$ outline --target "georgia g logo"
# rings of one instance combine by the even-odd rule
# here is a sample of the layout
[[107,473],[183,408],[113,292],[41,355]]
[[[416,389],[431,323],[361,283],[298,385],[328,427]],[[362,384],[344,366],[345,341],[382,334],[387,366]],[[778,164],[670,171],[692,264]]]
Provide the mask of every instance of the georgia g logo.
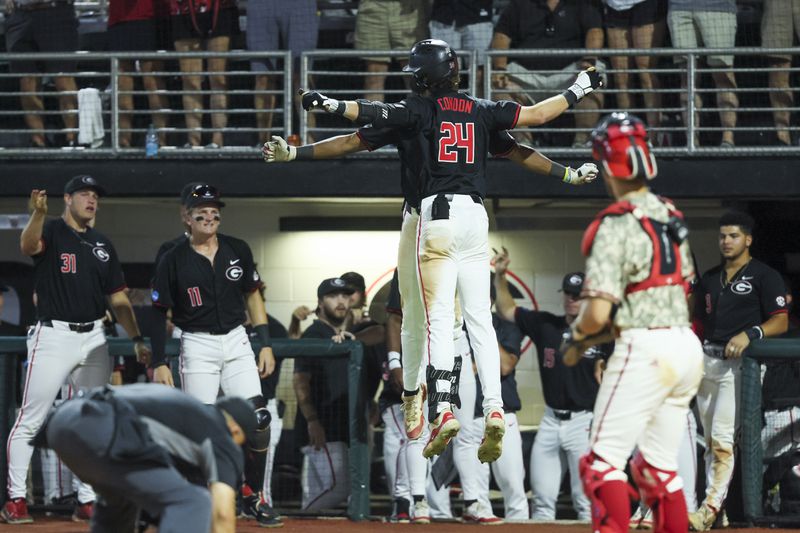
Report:
[[753,289],[752,284],[748,281],[736,281],[731,287],[732,292],[739,295],[746,295],[751,293]]
[[96,258],[102,262],[108,262],[110,258],[110,254],[103,248],[98,246],[99,247],[94,247],[92,251]]
[[239,265],[235,265],[228,268],[225,273],[225,277],[231,281],[237,281],[243,276],[243,270]]

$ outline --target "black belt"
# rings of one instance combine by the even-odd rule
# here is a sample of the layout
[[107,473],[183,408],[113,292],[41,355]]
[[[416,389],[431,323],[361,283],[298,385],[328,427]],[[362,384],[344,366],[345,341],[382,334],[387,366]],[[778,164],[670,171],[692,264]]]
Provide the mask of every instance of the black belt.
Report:
[[232,328],[231,330],[223,331],[194,331],[181,328],[181,330],[187,332],[187,333],[198,334],[205,334],[215,336],[221,336],[226,335],[232,331]]
[[556,418],[562,421],[566,421],[570,420],[574,416],[587,411],[584,410],[577,411],[563,410],[557,410],[550,408]]
[[[95,322],[87,322],[85,323],[66,323],[70,330],[74,332],[83,333],[89,332],[93,330],[95,326]],[[52,320],[43,320],[39,322],[41,322],[42,326],[49,327],[53,327],[53,323]]]
[[725,354],[725,345],[705,342],[703,345],[703,352],[708,356],[714,358],[723,360],[726,359]]

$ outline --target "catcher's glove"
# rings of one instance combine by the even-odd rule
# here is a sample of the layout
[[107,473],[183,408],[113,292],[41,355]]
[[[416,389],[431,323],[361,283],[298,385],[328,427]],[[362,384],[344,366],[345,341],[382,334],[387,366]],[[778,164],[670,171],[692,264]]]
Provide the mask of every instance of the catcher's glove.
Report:
[[566,366],[573,366],[577,364],[586,352],[592,347],[596,345],[608,343],[614,341],[618,335],[618,331],[616,327],[609,325],[593,335],[585,336],[578,332],[579,340],[576,337],[576,333],[574,329],[568,329],[563,335],[560,350],[563,357],[563,361]]

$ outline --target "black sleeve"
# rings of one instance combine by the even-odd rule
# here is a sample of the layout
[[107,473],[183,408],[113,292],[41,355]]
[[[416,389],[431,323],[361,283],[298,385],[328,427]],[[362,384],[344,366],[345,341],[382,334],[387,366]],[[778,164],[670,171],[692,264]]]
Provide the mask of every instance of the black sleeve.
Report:
[[104,290],[106,294],[112,294],[126,288],[125,281],[118,255],[113,245],[109,242],[107,246],[107,250],[110,256],[109,263],[109,269],[107,277],[104,281]]
[[694,319],[705,319],[706,314],[705,312],[706,304],[705,300],[706,296],[705,280],[705,276],[700,276],[692,288],[692,294],[694,298],[694,309],[692,310]]
[[489,143],[489,152],[496,157],[503,157],[509,154],[517,144],[515,140],[508,131],[501,131],[493,130],[491,133]]
[[161,260],[167,252],[175,246],[174,241],[169,241],[162,243],[157,251],[154,262],[154,274]]
[[490,114],[491,118],[489,128],[495,130],[502,130],[513,129],[517,123],[521,109],[521,105],[515,102],[507,100],[492,102],[490,109]]
[[396,128],[377,128],[370,126],[366,126],[359,129],[356,133],[360,139],[367,147],[369,152],[391,144],[399,145],[400,137]]
[[519,39],[518,30],[518,26],[521,21],[519,19],[519,12],[516,0],[513,0],[502,12],[494,30],[495,32],[504,34],[511,38],[512,43]]
[[55,222],[54,220],[48,220],[43,224],[42,233],[40,240],[42,244],[42,249],[39,254],[33,256],[35,261],[43,259],[53,247],[54,226]]
[[386,305],[386,311],[390,313],[402,314],[402,310],[401,306],[399,289],[398,272],[396,268],[391,281],[389,293]]
[[174,252],[170,250],[157,265],[156,274],[153,280],[152,287],[151,297],[153,305],[167,309],[175,307],[175,299],[176,285],[174,275]]
[[515,324],[523,334],[533,338],[538,325],[540,314],[538,311],[529,310],[521,307],[517,307],[515,313]]
[[[318,365],[317,358],[311,357],[296,357],[295,360],[294,373],[312,373]],[[303,339],[322,339],[327,338],[322,335],[322,330],[318,327],[319,321],[315,322],[304,331],[301,337]]]
[[214,450],[214,454],[217,472],[217,477],[216,481],[228,485],[237,491],[241,485],[241,477],[243,474],[243,468],[244,462],[242,450],[231,440],[230,444],[227,443],[223,446],[215,445]]
[[508,352],[519,357],[522,340],[524,336],[516,324],[502,319],[499,316],[497,322],[495,329],[496,329],[498,343]]
[[771,268],[767,268],[764,273],[760,289],[760,301],[762,314],[764,317],[764,321],[776,314],[789,312],[786,300],[787,290],[784,282],[780,274]]
[[238,241],[237,244],[238,251],[242,259],[244,273],[243,274],[242,291],[245,293],[249,293],[259,288],[262,284],[261,279],[256,269],[251,249],[247,243],[243,241]]
[[374,111],[374,117],[364,117],[361,110],[357,121],[362,124],[370,124],[378,128],[416,128],[425,123],[430,116],[430,102],[418,96],[414,96],[393,105],[375,101],[361,101],[360,105],[370,106]]
[[602,8],[599,0],[583,0],[578,2],[580,17],[580,21],[583,37],[585,40],[585,34],[588,30],[596,28],[603,28]]

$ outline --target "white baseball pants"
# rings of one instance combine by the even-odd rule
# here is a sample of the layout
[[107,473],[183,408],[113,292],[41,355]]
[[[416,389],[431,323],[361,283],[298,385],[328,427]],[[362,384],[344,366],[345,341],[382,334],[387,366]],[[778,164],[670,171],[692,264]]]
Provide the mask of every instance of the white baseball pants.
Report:
[[310,446],[304,446],[301,450],[304,456],[301,475],[302,495],[301,510],[308,511],[333,508],[347,501],[350,491],[348,446],[344,441],[327,442],[319,451]]
[[273,506],[271,491],[271,480],[274,464],[276,449],[281,437],[283,425],[283,420],[279,416],[277,406],[277,400],[274,398],[267,401],[267,409],[271,416],[270,431],[270,440],[267,452],[265,471],[264,484],[262,490],[263,499],[269,506]]

